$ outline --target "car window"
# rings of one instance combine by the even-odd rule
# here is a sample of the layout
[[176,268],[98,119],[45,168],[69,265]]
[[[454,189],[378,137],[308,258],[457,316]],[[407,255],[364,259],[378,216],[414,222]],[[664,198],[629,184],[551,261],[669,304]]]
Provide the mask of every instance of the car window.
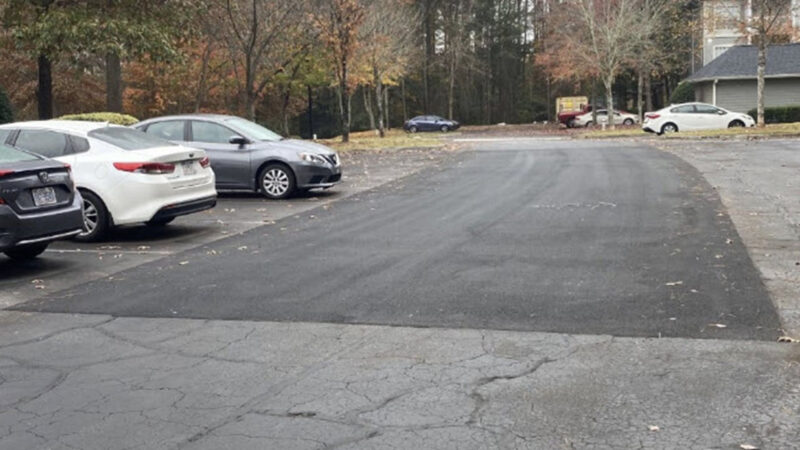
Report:
[[174,146],[170,142],[154,136],[152,136],[141,131],[121,126],[113,126],[96,129],[88,133],[89,137],[102,141],[124,150],[142,150],[152,148]]
[[599,116],[607,116],[607,111],[603,110],[600,110],[599,112],[598,110],[596,114]]
[[15,142],[15,146],[22,149],[50,158],[64,156],[66,152],[67,142],[67,136],[64,134],[47,130],[21,130]]
[[70,142],[71,140],[72,153],[82,153],[87,151],[91,148],[88,140],[84,138],[76,136],[69,136]]
[[238,135],[238,133],[228,128],[215,123],[203,121],[191,121],[192,131],[192,141],[195,142],[209,143],[228,144],[232,136]]
[[6,163],[27,161],[38,160],[39,158],[32,154],[15,149],[5,145],[0,145],[0,163]]
[[256,141],[262,141],[271,142],[280,141],[284,139],[282,136],[256,123],[238,117],[234,117],[223,120],[226,124],[231,126],[233,129],[238,130],[247,138]]
[[425,120],[425,116],[417,116],[413,118],[412,117],[411,121],[421,121]]
[[671,109],[670,112],[675,113],[694,113],[695,109],[695,105],[684,105]]
[[3,129],[1,130],[0,131],[0,144],[2,144],[6,143],[8,136],[11,134],[12,130],[7,129]]
[[720,110],[717,108],[713,106],[709,105],[696,105],[696,112],[702,114],[718,114]]
[[146,130],[146,133],[165,140],[172,141],[184,141],[184,121],[163,121],[161,122],[156,122],[149,125]]

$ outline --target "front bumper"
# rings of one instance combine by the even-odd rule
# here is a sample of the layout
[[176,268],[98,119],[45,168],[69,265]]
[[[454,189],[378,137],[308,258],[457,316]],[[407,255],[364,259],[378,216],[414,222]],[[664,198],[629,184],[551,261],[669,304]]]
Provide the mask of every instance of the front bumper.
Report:
[[341,166],[303,164],[299,164],[293,167],[295,174],[297,187],[300,189],[325,188],[331,187],[341,182],[342,173]]
[[0,205],[0,252],[20,246],[43,243],[71,237],[81,232],[83,227],[82,197],[76,192],[73,202],[68,207],[37,213],[19,215],[6,205]]

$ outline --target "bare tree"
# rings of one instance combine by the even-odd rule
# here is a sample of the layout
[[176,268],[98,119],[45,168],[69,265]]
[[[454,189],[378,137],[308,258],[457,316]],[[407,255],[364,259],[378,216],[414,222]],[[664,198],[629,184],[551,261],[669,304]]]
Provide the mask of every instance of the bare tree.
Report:
[[569,59],[573,66],[588,68],[587,72],[596,74],[605,87],[609,126],[615,128],[614,120],[613,87],[617,75],[634,61],[658,22],[661,0],[571,0],[553,6],[552,22],[550,26],[552,33],[551,38],[560,45],[559,53],[561,57]]
[[[405,74],[409,61],[416,50],[413,45],[416,38],[416,25],[420,19],[419,13],[405,0],[371,0],[365,2],[366,13],[364,23],[360,29],[359,38],[362,44],[359,53],[370,73],[371,83],[375,90],[375,98],[377,106],[378,128],[381,137],[385,137],[386,119],[386,112],[388,112],[387,96],[385,92],[385,83],[392,79],[396,80]],[[371,106],[367,110],[372,120]],[[369,102],[368,97],[365,92],[365,102]]]
[[249,120],[255,120],[257,103],[274,76],[291,63],[308,46],[300,38],[305,30],[305,2],[301,0],[285,1],[259,0],[225,0],[220,10],[211,12],[211,14],[220,14],[227,22],[222,27],[224,36],[228,44],[240,91],[244,99],[246,114]]

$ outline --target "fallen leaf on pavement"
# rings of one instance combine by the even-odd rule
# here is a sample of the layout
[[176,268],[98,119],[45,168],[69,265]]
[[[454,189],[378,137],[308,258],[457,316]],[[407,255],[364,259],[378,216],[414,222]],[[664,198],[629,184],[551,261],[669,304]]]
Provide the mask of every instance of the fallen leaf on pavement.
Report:
[[683,283],[683,281],[677,281],[673,282],[669,282],[664,285],[668,286],[673,286],[682,285]]
[[179,262],[179,265],[185,265],[189,264],[189,261],[183,261]]
[[722,328],[727,328],[727,325],[719,323],[714,323],[707,325],[711,327]]
[[33,284],[39,284],[43,283],[43,280],[39,279],[35,279],[30,282]]
[[758,450],[758,447],[748,444],[741,444],[739,447],[743,450]]
[[800,343],[800,339],[793,338],[789,336],[780,336],[777,341],[780,343]]
[[655,432],[660,431],[660,427],[656,425],[649,425],[648,427],[649,431]]

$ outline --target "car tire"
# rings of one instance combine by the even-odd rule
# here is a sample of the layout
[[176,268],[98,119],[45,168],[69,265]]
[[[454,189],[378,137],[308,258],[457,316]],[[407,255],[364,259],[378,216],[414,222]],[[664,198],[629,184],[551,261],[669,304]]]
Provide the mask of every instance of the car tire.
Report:
[[745,125],[742,121],[737,119],[737,120],[732,121],[728,126],[728,128],[733,128],[744,127]]
[[574,128],[575,126],[575,120],[574,118],[570,118],[566,123],[567,128]]
[[92,192],[81,190],[80,192],[83,198],[84,231],[76,236],[75,240],[82,242],[95,242],[101,240],[105,236],[110,224],[110,216],[102,200]]
[[587,128],[591,127],[593,124],[593,122],[591,121],[587,121],[586,125],[584,126]]
[[168,218],[151,220],[145,223],[146,226],[151,227],[161,227],[165,226],[169,224],[175,220],[175,217],[170,217],[172,218]]
[[668,122],[662,126],[660,134],[662,134],[673,133],[678,131],[678,129],[677,125],[671,122]]
[[635,124],[634,123],[633,119],[628,118],[623,121],[623,125],[627,125],[628,126]]
[[25,261],[34,259],[40,255],[45,251],[49,244],[45,243],[46,244],[37,244],[24,246],[11,249],[4,252],[8,257],[14,260],[21,261]]
[[445,133],[449,132],[449,127],[446,125],[444,125],[440,127],[441,132]]
[[258,181],[259,190],[265,197],[276,200],[287,198],[294,194],[296,187],[296,182],[295,177],[291,169],[285,165],[274,163],[266,166],[259,172]]
[[419,129],[415,126],[410,126],[408,130],[411,133],[416,133],[418,130]]

